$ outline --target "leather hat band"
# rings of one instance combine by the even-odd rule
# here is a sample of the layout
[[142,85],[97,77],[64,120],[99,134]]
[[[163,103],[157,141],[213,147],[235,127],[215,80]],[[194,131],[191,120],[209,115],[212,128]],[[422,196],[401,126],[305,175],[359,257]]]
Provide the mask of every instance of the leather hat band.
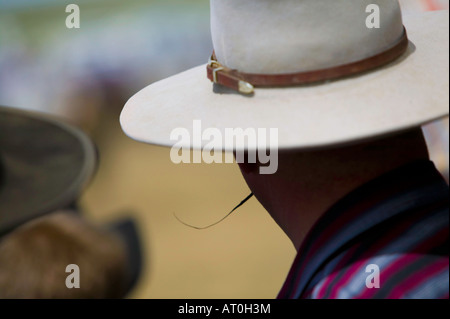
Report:
[[254,87],[282,87],[309,84],[311,83],[337,79],[365,72],[387,64],[393,61],[405,53],[409,43],[406,31],[405,29],[403,35],[396,44],[387,50],[378,54],[365,59],[354,62],[325,69],[297,73],[279,74],[256,74],[240,72],[226,67],[220,64],[213,53],[207,65],[207,77],[213,82],[235,90],[245,94],[252,94],[254,91]]

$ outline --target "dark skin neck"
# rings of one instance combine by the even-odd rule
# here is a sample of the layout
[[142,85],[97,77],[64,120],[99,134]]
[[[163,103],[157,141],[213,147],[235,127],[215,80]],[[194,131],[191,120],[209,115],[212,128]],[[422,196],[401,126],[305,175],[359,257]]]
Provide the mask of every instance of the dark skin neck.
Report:
[[422,159],[428,159],[428,153],[425,141],[421,130],[417,129],[406,133],[348,146],[325,150],[305,151],[279,151],[278,170],[274,175],[259,175],[259,164],[239,164],[242,173],[245,180],[255,196],[291,240],[297,251],[305,237],[314,224],[333,204],[356,188],[394,169],[411,162]]

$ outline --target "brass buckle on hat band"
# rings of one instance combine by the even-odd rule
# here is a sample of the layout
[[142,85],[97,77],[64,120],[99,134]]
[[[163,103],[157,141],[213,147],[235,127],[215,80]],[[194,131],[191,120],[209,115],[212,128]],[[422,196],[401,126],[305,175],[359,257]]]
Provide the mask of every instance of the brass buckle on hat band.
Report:
[[302,85],[337,79],[363,73],[385,65],[393,61],[405,53],[408,47],[409,41],[405,29],[403,34],[396,43],[395,43],[388,49],[382,52],[361,60],[350,63],[329,68],[304,72],[281,74],[255,74],[242,72],[228,68],[220,64],[213,53],[207,65],[207,77],[213,82],[235,90],[245,94],[250,94],[254,92],[254,87],[285,87],[298,85]]
[[217,60],[213,54],[210,58],[207,65],[207,70],[208,78],[214,83],[223,85],[230,88],[238,91],[244,94],[252,94],[254,91],[254,86],[248,82],[240,78],[234,74],[233,70],[227,68],[221,65]]
[[225,68],[221,66],[218,62],[218,61],[212,59],[212,57],[211,57],[208,62],[208,64],[211,68],[212,67],[213,80],[211,80],[215,83],[218,83],[217,78],[217,72],[224,70]]

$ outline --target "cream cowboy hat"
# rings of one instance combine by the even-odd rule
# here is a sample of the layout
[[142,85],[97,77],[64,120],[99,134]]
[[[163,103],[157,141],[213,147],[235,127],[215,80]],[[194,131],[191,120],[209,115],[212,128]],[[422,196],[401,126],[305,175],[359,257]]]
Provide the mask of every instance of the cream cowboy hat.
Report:
[[[390,0],[346,0],[342,1],[322,0],[211,0],[211,28],[214,53],[208,64],[202,65],[150,85],[133,96],[126,104],[121,114],[120,121],[124,132],[135,140],[165,146],[173,146],[175,142],[169,138],[175,128],[193,129],[193,120],[201,120],[202,128],[216,128],[223,132],[227,128],[278,128],[278,147],[282,149],[322,148],[354,142],[413,128],[448,115],[449,95],[449,11],[424,13],[402,17],[398,2]],[[379,12],[379,29],[369,24]],[[231,151],[218,142],[217,147],[227,151]],[[202,146],[210,145],[208,141],[202,141]],[[188,141],[183,147],[193,147]]]

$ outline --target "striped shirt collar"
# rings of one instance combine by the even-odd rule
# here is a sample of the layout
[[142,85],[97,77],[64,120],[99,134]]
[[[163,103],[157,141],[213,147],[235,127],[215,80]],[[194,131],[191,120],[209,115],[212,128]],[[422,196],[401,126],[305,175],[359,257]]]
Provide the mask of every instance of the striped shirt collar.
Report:
[[316,273],[320,270],[324,263],[344,246],[365,232],[381,223],[401,214],[408,213],[412,208],[425,207],[437,201],[448,198],[448,186],[431,161],[418,161],[401,167],[382,176],[358,188],[339,201],[322,216],[309,233],[301,246],[284,285],[277,298],[300,298],[307,288]]

